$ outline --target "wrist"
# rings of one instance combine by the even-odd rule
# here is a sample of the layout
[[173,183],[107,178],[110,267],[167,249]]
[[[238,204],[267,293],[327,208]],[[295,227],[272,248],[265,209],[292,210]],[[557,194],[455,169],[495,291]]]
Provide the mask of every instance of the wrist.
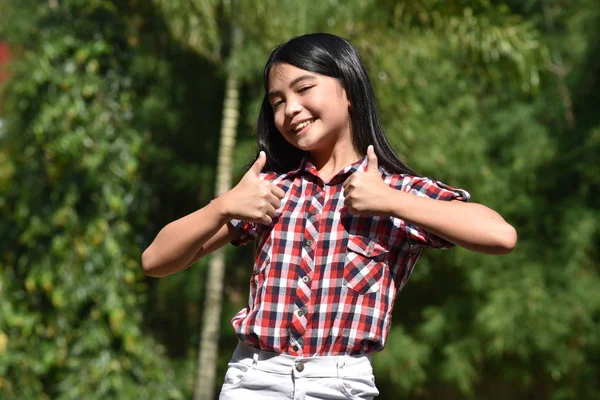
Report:
[[224,224],[230,221],[234,217],[231,211],[230,205],[229,196],[228,197],[229,192],[227,192],[214,199],[211,203],[216,209],[217,214],[220,222]]
[[385,196],[386,211],[390,216],[395,217],[400,219],[404,219],[404,211],[408,201],[411,195],[401,190],[390,188],[391,192]]

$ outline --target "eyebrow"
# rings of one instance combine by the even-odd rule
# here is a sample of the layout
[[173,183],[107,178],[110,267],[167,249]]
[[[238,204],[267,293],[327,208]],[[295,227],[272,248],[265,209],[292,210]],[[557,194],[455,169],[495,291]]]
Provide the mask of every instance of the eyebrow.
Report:
[[[316,79],[316,76],[312,75],[303,75],[296,78],[290,82],[289,87],[292,87],[298,83],[304,80],[309,80]],[[279,95],[282,93],[279,91],[270,91],[268,95],[269,99],[270,98],[274,96]]]

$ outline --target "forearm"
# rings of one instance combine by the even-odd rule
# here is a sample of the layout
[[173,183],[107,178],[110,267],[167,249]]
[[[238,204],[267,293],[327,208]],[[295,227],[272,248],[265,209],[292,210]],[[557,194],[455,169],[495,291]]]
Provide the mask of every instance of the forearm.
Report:
[[152,243],[142,254],[142,263],[145,273],[150,276],[160,277],[172,274],[186,267],[201,249],[204,244],[220,230],[230,219],[225,210],[223,198],[217,198],[213,202],[198,210],[166,225],[158,234]]
[[515,229],[509,224],[495,211],[483,205],[475,203],[466,203],[459,201],[444,201],[413,195],[405,192],[392,189],[389,196],[385,196],[386,208],[390,214],[405,221],[416,225],[427,231],[443,238],[450,242],[470,250],[488,254],[505,254],[511,252],[516,243],[517,237]]

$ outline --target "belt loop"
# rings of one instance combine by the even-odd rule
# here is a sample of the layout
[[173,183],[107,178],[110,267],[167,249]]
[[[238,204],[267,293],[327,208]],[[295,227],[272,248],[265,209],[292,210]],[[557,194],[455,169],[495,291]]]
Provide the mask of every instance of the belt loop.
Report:
[[336,357],[337,371],[337,377],[339,378],[343,378],[344,376],[343,367],[344,369],[345,363],[345,359],[342,355],[342,357]]
[[252,363],[253,368],[256,368],[257,366],[259,356],[258,351],[256,348],[253,355],[253,365]]

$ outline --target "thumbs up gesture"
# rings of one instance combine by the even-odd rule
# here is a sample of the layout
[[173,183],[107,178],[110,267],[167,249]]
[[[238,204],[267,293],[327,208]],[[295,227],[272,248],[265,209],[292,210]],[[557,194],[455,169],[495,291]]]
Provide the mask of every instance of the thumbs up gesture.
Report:
[[367,155],[368,163],[366,172],[356,172],[349,176],[343,184],[344,192],[344,203],[350,213],[354,214],[369,215],[389,215],[384,206],[386,197],[392,189],[382,180],[380,172],[378,168],[378,161],[372,145],[367,148]]
[[249,222],[259,223],[267,225],[272,222],[272,218],[276,215],[276,211],[281,205],[280,200],[284,197],[285,193],[283,190],[271,182],[261,179],[260,174],[266,163],[266,157],[265,153],[261,151],[258,158],[236,186],[224,195],[227,197],[227,209],[226,213],[229,219],[238,219]]

